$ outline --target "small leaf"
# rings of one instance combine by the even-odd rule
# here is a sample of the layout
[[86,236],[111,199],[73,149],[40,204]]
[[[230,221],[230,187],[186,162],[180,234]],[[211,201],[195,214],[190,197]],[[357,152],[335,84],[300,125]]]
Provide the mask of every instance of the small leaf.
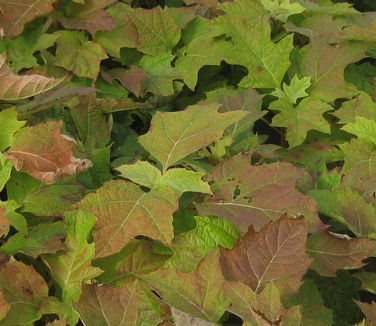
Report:
[[236,122],[246,115],[246,112],[238,111],[229,112],[221,114],[217,113],[218,105],[213,104],[209,105],[194,105],[189,107],[185,110],[177,112],[156,113],[152,120],[151,127],[148,133],[139,138],[141,145],[162,163],[164,173],[167,168],[186,156],[190,154],[220,138],[225,128]]
[[262,5],[270,12],[272,16],[282,21],[282,22],[286,22],[288,17],[291,15],[299,14],[305,10],[305,8],[298,3],[290,3],[290,0],[261,0]]
[[16,111],[13,107],[5,110],[0,111],[0,151],[3,151],[12,145],[15,132],[16,132],[25,125],[25,121],[18,121]]
[[0,154],[0,190],[1,192],[4,188],[10,177],[13,166],[12,162],[1,153]]
[[340,269],[356,269],[364,266],[363,260],[371,256],[374,250],[376,250],[376,242],[368,238],[358,238],[340,237],[342,236],[325,231],[321,231],[311,235],[308,240],[307,245],[307,251],[314,260],[311,268],[317,271],[320,275],[333,277],[336,276],[336,271]]
[[55,254],[47,254],[42,256],[43,261],[47,264],[54,279],[57,283],[62,291],[62,298],[64,302],[77,301],[80,297],[82,281],[90,280],[102,272],[101,268],[91,267],[91,261],[94,257],[95,249],[94,243],[88,243],[88,237],[95,223],[95,217],[90,213],[79,210],[72,212],[68,212],[65,216],[68,223],[68,233],[65,241],[66,251]]
[[94,193],[86,196],[82,201],[78,203],[78,207],[94,214],[97,218],[97,223],[93,234],[96,245],[96,257],[102,257],[119,252],[131,239],[138,235],[143,235],[158,240],[169,246],[173,237],[172,220],[172,213],[177,209],[177,197],[174,191],[167,187],[159,187],[147,193],[142,191],[139,187],[128,181],[117,180],[106,183]]
[[21,262],[16,261],[13,257],[5,266],[0,269],[0,288],[2,291],[3,299],[10,304],[10,310],[4,319],[0,321],[1,326],[27,325],[32,323],[40,318],[42,314],[39,311],[42,300],[48,296],[48,288],[46,283],[39,273],[37,273],[34,268]]
[[218,251],[214,249],[203,259],[195,270],[190,273],[183,273],[173,268],[166,268],[155,271],[142,277],[150,286],[158,292],[164,301],[173,307],[197,317],[208,321],[217,322],[224,312],[229,303],[223,291],[224,280],[221,271],[218,258]]
[[225,249],[221,250],[221,266],[226,279],[240,281],[247,285],[257,293],[261,291],[269,281],[275,281],[276,286],[280,288],[283,296],[291,294],[299,288],[300,281],[312,262],[305,253],[305,247],[307,232],[305,218],[293,219],[283,216],[279,220],[270,223],[263,228],[260,232],[255,232],[251,227],[238,241],[232,249]]
[[91,162],[87,160],[78,159],[74,157],[72,151],[75,147],[75,143],[60,133],[62,122],[49,121],[30,127],[24,128],[18,131],[16,135],[12,147],[4,155],[11,159],[16,169],[28,173],[47,184],[51,184],[64,177],[75,174],[88,168],[91,166]]
[[66,77],[58,78],[58,79],[46,77],[41,75],[16,75],[9,69],[5,63],[5,56],[2,54],[0,54],[0,100],[17,100],[26,98],[34,96],[49,90],[61,83]]
[[301,79],[299,79],[296,74],[292,79],[290,83],[290,85],[288,85],[284,83],[283,86],[283,92],[281,89],[277,89],[273,92],[271,94],[280,98],[280,99],[284,99],[288,100],[291,104],[296,104],[298,98],[305,97],[309,95],[306,91],[310,86],[310,77],[304,77]]

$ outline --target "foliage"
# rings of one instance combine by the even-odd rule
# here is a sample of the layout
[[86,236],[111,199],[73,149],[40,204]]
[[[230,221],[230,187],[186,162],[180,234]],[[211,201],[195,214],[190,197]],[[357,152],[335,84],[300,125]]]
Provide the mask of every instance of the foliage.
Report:
[[376,10],[373,0],[352,1],[324,0],[25,0],[0,1],[0,326],[82,326],[238,326],[325,326],[376,325],[376,15],[366,10]]

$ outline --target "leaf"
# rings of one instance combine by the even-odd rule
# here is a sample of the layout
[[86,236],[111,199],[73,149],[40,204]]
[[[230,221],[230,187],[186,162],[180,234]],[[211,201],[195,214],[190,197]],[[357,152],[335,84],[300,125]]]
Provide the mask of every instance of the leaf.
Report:
[[345,224],[357,236],[364,236],[371,233],[376,232],[375,218],[376,212],[373,206],[365,202],[365,200],[358,194],[350,190],[340,190],[332,192],[327,190],[316,190],[309,193],[315,198],[318,203],[320,213],[336,219]]
[[122,284],[158,269],[162,267],[169,256],[158,254],[153,251],[153,242],[145,240],[139,240],[133,239],[119,253],[103,258],[95,260],[95,266],[99,267],[105,272],[96,278],[97,280],[102,283],[118,286],[122,285]]
[[282,21],[282,22],[286,22],[288,17],[291,15],[293,15],[301,13],[306,9],[303,7],[298,3],[290,3],[290,0],[261,0],[261,4],[270,12],[272,16]]
[[18,171],[26,172],[47,184],[51,184],[64,177],[73,175],[90,167],[92,163],[88,160],[78,159],[74,157],[72,151],[76,144],[69,138],[63,136],[60,132],[62,126],[62,122],[49,121],[30,127],[26,127],[19,130],[15,136],[12,147],[5,152],[5,156],[11,160]]
[[362,282],[362,288],[365,289],[365,290],[376,294],[376,274],[372,272],[362,271],[353,275]]
[[326,133],[330,133],[330,125],[322,115],[327,111],[332,110],[331,106],[321,101],[309,97],[304,99],[295,107],[285,100],[279,100],[274,102],[270,105],[270,109],[282,111],[274,117],[272,123],[273,126],[282,127],[287,127],[287,133],[286,137],[291,148],[302,144],[304,141],[309,130],[317,130]]
[[17,212],[15,211],[20,209],[21,205],[16,202],[13,200],[8,200],[6,201],[0,201],[0,208],[2,213],[1,213],[3,218],[2,220],[3,226],[5,230],[7,234],[9,230],[8,228],[10,224],[11,225],[17,230],[21,233],[23,234],[27,233],[27,223],[24,216]]
[[347,123],[342,129],[357,136],[359,138],[357,139],[362,139],[376,143],[376,122],[373,120],[368,119],[361,116],[356,116],[355,118],[355,122]]
[[284,83],[283,84],[283,92],[281,89],[277,89],[273,92],[271,94],[289,102],[293,104],[296,104],[298,98],[305,97],[309,95],[306,91],[310,86],[310,77],[304,77],[301,79],[299,79],[296,74],[291,80],[290,84],[288,85]]
[[167,187],[159,187],[147,193],[142,191],[139,187],[130,182],[120,180],[112,181],[106,183],[94,193],[86,196],[82,201],[78,203],[78,207],[91,213],[97,217],[97,223],[93,233],[94,238],[96,245],[96,257],[103,257],[118,252],[134,237],[138,235],[148,236],[153,239],[158,240],[169,246],[173,237],[172,222],[172,213],[177,209],[177,198],[173,190]]
[[211,194],[210,185],[200,179],[205,175],[203,173],[191,171],[183,168],[173,168],[168,170],[163,174],[155,167],[146,161],[138,161],[134,164],[130,165],[122,165],[116,169],[121,173],[121,176],[141,185],[145,186],[149,188],[157,187],[160,185],[169,187],[175,190],[180,195],[187,191],[207,193]]
[[30,230],[27,235],[21,232],[14,235],[0,248],[0,250],[10,256],[18,252],[21,252],[34,258],[44,253],[56,253],[54,252],[65,250],[65,247],[61,241],[66,234],[66,225],[61,222],[57,222],[53,223],[49,223],[39,224]]
[[6,0],[1,0],[0,3],[1,10],[0,11],[0,29],[3,29],[4,33],[7,37],[14,36],[20,34],[23,30],[25,24],[31,21],[35,18],[42,15],[48,14],[53,8],[52,4],[57,0],[16,0],[9,2]]
[[373,301],[371,304],[358,301],[355,301],[356,304],[360,307],[367,319],[368,320],[372,322],[376,322],[376,312],[375,314],[376,309],[376,305]]
[[[119,68],[112,69],[110,72],[112,76],[116,78],[124,87],[133,93],[138,97],[140,96],[142,89],[143,80],[150,76],[144,71],[144,70],[134,66],[133,65],[130,69],[126,70]],[[169,66],[169,61],[168,64]]]
[[99,286],[95,284],[88,285],[84,285],[82,295],[80,301],[75,306],[82,320],[85,325],[98,326],[104,325],[113,326],[133,326],[144,325],[157,326],[162,321],[163,305],[157,297],[151,293],[136,280],[128,283],[119,288],[117,288],[107,285],[103,285]]
[[213,183],[212,189],[215,195],[205,202],[195,204],[201,215],[212,215],[222,217],[231,220],[240,232],[246,232],[250,224],[257,232],[269,222],[277,219],[286,212],[290,216],[305,216],[310,232],[315,232],[323,227],[317,215],[317,205],[313,198],[302,194],[295,189],[298,181],[304,174],[304,170],[287,163],[281,162],[256,166],[250,165],[246,156],[239,155],[224,161],[211,171],[207,178],[208,183]]
[[[249,73],[238,85],[242,87],[265,88],[279,88],[284,75],[290,65],[289,59],[289,55],[292,49],[292,39],[289,35],[276,44],[270,38],[271,28],[267,17],[263,16],[258,19],[251,20],[251,18],[247,19],[242,18],[239,20],[238,15],[242,13],[237,12],[238,8],[231,9],[231,4],[221,6],[227,15],[217,17],[216,22],[220,27],[223,32],[231,37],[235,45],[234,51],[229,55],[225,59],[228,63],[242,65],[248,69]],[[247,2],[243,1],[251,6],[253,2]],[[239,57],[239,53],[244,54]]]
[[18,121],[17,117],[17,113],[14,107],[1,111],[0,112],[0,151],[3,151],[12,145],[13,141],[14,135],[17,131],[25,125],[25,121]]
[[171,248],[174,252],[174,255],[166,262],[165,266],[175,267],[179,270],[185,273],[192,272],[200,261],[212,250],[217,246],[221,246],[229,249],[233,247],[239,235],[239,234],[232,224],[228,221],[224,219],[213,217],[209,217],[195,216],[196,227],[190,231],[176,235],[172,243]]
[[9,68],[5,63],[5,56],[2,54],[0,54],[0,100],[17,100],[26,98],[34,96],[49,90],[61,83],[65,78],[65,77],[55,79],[51,77],[51,78],[40,75],[15,75]]
[[178,79],[180,76],[176,69],[171,66],[171,62],[174,58],[174,56],[169,54],[164,54],[159,56],[143,56],[139,63],[139,67],[143,70],[146,75],[141,81],[142,91],[143,94],[147,94],[149,92],[158,95],[164,96],[168,96],[174,93],[173,82],[174,79]]
[[263,291],[259,294],[254,293],[249,287],[239,282],[227,282],[225,286],[225,292],[232,303],[229,310],[239,316],[244,320],[250,322],[251,325],[263,326],[272,325],[300,325],[300,307],[293,307],[285,310],[280,300],[280,295],[278,289],[272,282],[267,284]]
[[65,211],[69,211],[73,209],[72,204],[78,202],[82,197],[85,189],[72,177],[63,179],[58,181],[52,185],[47,185],[40,181],[25,173],[13,171],[11,178],[7,184],[7,193],[9,198],[18,202],[22,205],[21,211],[33,213],[38,216],[63,216]]
[[340,124],[354,123],[357,116],[365,118],[371,120],[376,118],[376,104],[373,100],[371,96],[363,92],[362,92],[353,99],[345,102],[341,105],[340,109],[334,112],[334,115],[340,119]]
[[171,308],[172,315],[176,326],[215,326],[216,324],[209,322],[206,321],[196,317],[194,317],[187,313],[181,311],[175,308]]
[[278,220],[267,225],[259,232],[255,232],[251,227],[238,241],[232,249],[221,249],[221,264],[224,275],[228,280],[240,281],[247,285],[258,294],[263,289],[268,282],[274,281],[276,286],[281,289],[281,294],[285,296],[294,292],[299,288],[300,281],[312,262],[305,253],[305,246],[307,234],[307,227],[304,218],[293,219],[283,216]]
[[156,56],[161,55],[165,53],[169,53],[178,42],[180,38],[180,29],[170,16],[167,10],[159,7],[156,7],[150,10],[147,10],[139,8],[130,8],[127,10],[128,18],[136,28],[138,35],[138,40],[137,49],[142,52],[149,55]]
[[297,305],[302,305],[302,325],[307,326],[325,326],[333,324],[333,311],[325,306],[322,296],[312,279],[306,279],[303,284],[300,288],[298,293],[293,295],[292,297],[288,299],[286,306],[289,307]]
[[42,300],[48,296],[48,288],[46,283],[39,273],[37,273],[34,268],[21,262],[19,262],[12,258],[7,264],[0,269],[0,289],[2,290],[3,298],[6,302],[10,304],[10,309],[5,318],[0,321],[0,325],[3,326],[26,325],[32,323],[41,317],[39,310]]
[[113,22],[113,17],[103,9],[116,1],[114,0],[102,0],[98,1],[94,0],[87,0],[82,4],[69,4],[67,10],[67,11],[75,13],[68,18],[63,17],[58,20],[63,24],[63,26],[69,29],[87,29],[94,37],[97,31],[110,30],[118,26]]
[[317,271],[320,275],[327,276],[336,276],[336,271],[340,269],[356,269],[364,266],[363,260],[369,257],[376,248],[376,242],[368,238],[355,238],[353,239],[346,236],[330,233],[326,231],[322,231],[311,235],[308,240],[307,245],[307,251],[314,260],[312,264],[311,268]]
[[2,290],[0,290],[0,321],[4,319],[8,313],[10,309],[10,303],[6,302],[4,298],[4,295]]
[[186,156],[190,154],[220,138],[225,128],[236,122],[246,115],[246,112],[241,112],[237,111],[224,113],[221,114],[217,113],[218,105],[212,104],[210,105],[193,105],[182,111],[178,112],[169,112],[163,113],[157,112],[153,118],[149,132],[139,138],[140,144],[154,156],[163,166],[163,173],[167,168]]
[[60,35],[57,41],[56,59],[54,63],[56,65],[74,73],[78,76],[83,77],[87,77],[92,79],[96,79],[100,68],[100,63],[102,60],[108,58],[103,48],[98,43],[91,41],[87,41],[83,34],[77,31],[59,31],[58,34]]
[[59,286],[62,291],[62,298],[64,302],[76,301],[80,298],[82,282],[89,280],[100,274],[103,271],[99,268],[91,266],[91,261],[94,257],[95,251],[95,243],[88,243],[88,238],[95,223],[95,217],[90,213],[79,210],[64,214],[68,224],[68,232],[65,244],[67,251],[55,254],[46,254],[41,257],[49,268],[53,278]]
[[4,188],[10,177],[13,166],[11,161],[5,157],[1,152],[0,155],[0,190],[1,192]]
[[183,273],[173,268],[164,268],[143,276],[142,279],[148,283],[153,289],[157,291],[164,301],[173,307],[202,319],[215,322],[222,316],[229,302],[225,296],[223,290],[224,281],[220,268],[218,251],[215,249],[204,258],[193,272],[189,273]]

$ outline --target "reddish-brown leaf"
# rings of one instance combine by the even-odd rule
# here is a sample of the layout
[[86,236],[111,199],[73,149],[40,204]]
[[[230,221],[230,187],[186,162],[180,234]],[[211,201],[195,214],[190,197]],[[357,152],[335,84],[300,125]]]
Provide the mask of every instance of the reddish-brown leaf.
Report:
[[20,34],[23,30],[26,23],[31,21],[35,18],[39,16],[44,15],[48,13],[53,9],[52,4],[57,0],[14,0],[10,1],[6,0],[0,0],[0,30],[2,29],[6,37],[14,36]]
[[283,295],[290,294],[299,288],[301,279],[311,264],[311,261],[305,252],[305,247],[307,235],[307,226],[304,218],[293,219],[289,218],[285,215],[278,220],[267,225],[259,232],[255,232],[252,227],[241,237],[232,249],[221,249],[221,264],[225,277],[229,280],[241,281],[250,287],[256,292],[260,292],[267,282],[274,281],[276,285],[280,288]]
[[47,184],[51,184],[62,178],[72,175],[91,167],[91,162],[86,159],[79,159],[74,157],[72,151],[75,147],[74,141],[67,137],[62,135],[60,131],[63,122],[48,121],[31,127],[27,127],[19,130],[16,135],[12,146],[5,154],[13,163],[17,170],[28,173]]
[[106,183],[94,193],[86,196],[82,201],[78,203],[79,208],[90,212],[97,217],[97,222],[93,233],[96,246],[97,257],[104,257],[115,253],[121,250],[130,240],[139,235],[143,235],[158,240],[167,245],[169,245],[173,237],[172,218],[172,214],[177,207],[177,196],[174,191],[170,188],[162,186],[147,193],[142,191],[139,187],[130,182],[121,180],[111,181]]
[[376,302],[372,302],[371,304],[363,302],[357,301],[354,302],[361,308],[361,309],[369,322],[376,322]]
[[6,207],[2,205],[0,205],[0,237],[1,237],[7,234],[9,230],[10,225],[10,221],[9,220],[6,216]]
[[250,164],[246,156],[236,156],[219,164],[208,176],[208,181],[214,181],[212,188],[214,195],[209,201],[196,205],[201,215],[213,215],[229,219],[236,225],[241,232],[245,232],[250,224],[257,232],[268,222],[278,219],[282,215],[286,213],[290,216],[305,215],[310,233],[314,232],[324,227],[317,215],[317,202],[310,196],[304,195],[295,189],[298,179],[304,174],[305,170],[283,162],[254,166]]
[[362,267],[364,265],[363,260],[371,256],[373,251],[376,250],[376,241],[370,239],[365,237],[352,239],[345,235],[338,235],[326,231],[322,231],[311,235],[308,240],[307,245],[307,251],[314,260],[311,268],[315,270],[323,276],[336,276],[336,271],[340,269],[354,269]]
[[134,66],[127,70],[119,68],[110,70],[110,74],[114,77],[127,89],[133,93],[137,96],[139,96],[141,92],[142,88],[142,81],[148,77],[150,76],[145,72],[145,71],[140,68]]

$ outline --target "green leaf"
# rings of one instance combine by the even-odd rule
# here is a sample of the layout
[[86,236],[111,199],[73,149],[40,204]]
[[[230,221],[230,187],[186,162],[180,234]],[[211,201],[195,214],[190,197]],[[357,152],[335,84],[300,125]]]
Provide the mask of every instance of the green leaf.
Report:
[[238,231],[235,228],[229,221],[221,218],[195,216],[196,228],[187,232],[178,234],[174,239],[170,248],[174,251],[174,255],[167,261],[165,266],[175,267],[185,273],[191,272],[195,269],[197,265],[206,255],[209,252],[218,245],[229,249],[233,247],[239,235]]
[[357,136],[359,140],[360,139],[361,139],[375,143],[376,143],[376,121],[365,118],[361,116],[356,116],[355,118],[355,122],[352,122],[345,125],[342,129]]
[[[2,210],[2,214],[4,214],[9,223],[22,234],[26,234],[27,232],[27,223],[25,218],[26,217],[15,211],[20,209],[21,205],[16,202],[13,200],[9,200],[5,201],[0,201],[0,207]],[[5,208],[5,213],[4,211]]]
[[[222,7],[227,14],[217,18],[216,22],[224,33],[232,37],[235,47],[234,51],[224,59],[231,64],[237,64],[242,65],[248,69],[249,73],[238,85],[242,87],[267,88],[280,88],[282,79],[290,65],[289,56],[293,48],[291,35],[286,37],[276,44],[270,38],[271,29],[268,18],[264,16],[254,21],[250,20],[252,18],[239,20],[237,16],[239,15],[237,7],[231,10],[231,4]],[[254,2],[247,2],[251,7]],[[238,53],[242,53],[241,57]]]
[[2,191],[10,178],[11,173],[13,166],[12,162],[8,159],[1,153],[0,154],[0,191]]
[[55,254],[47,254],[42,256],[42,258],[49,268],[53,278],[59,286],[62,292],[62,298],[64,302],[76,301],[80,298],[82,282],[90,280],[102,272],[101,268],[91,267],[91,261],[94,257],[95,251],[95,243],[88,243],[88,238],[96,220],[92,214],[80,210],[66,213],[65,217],[68,224],[68,232],[65,244],[67,251]]
[[303,8],[299,3],[290,3],[290,0],[260,0],[261,4],[270,12],[272,16],[282,21],[282,22],[286,22],[288,17],[291,15],[299,14],[305,10],[304,6]]
[[161,185],[170,187],[180,194],[187,191],[207,193],[211,194],[210,186],[205,182],[200,179],[204,176],[204,173],[196,172],[181,168],[175,168],[167,170],[163,175],[158,169],[146,161],[138,161],[132,165],[123,165],[117,168],[123,177],[141,185],[151,188]]
[[298,98],[305,97],[309,95],[306,91],[310,86],[310,77],[304,77],[301,79],[299,79],[296,74],[292,79],[290,83],[290,85],[283,83],[283,92],[281,89],[277,89],[273,92],[271,94],[280,98],[281,99],[285,99],[291,103],[296,104]]
[[163,166],[164,173],[167,168],[186,156],[207,145],[220,138],[225,128],[238,121],[247,114],[246,112],[236,111],[219,114],[217,112],[219,105],[211,104],[213,105],[194,105],[189,107],[185,110],[177,112],[156,113],[152,120],[151,128],[147,134],[139,137],[140,144],[154,156]]
[[66,69],[66,70],[74,72],[78,76],[83,77],[87,77],[92,79],[96,79],[100,68],[99,66],[101,61],[107,57],[104,50],[99,44],[92,41],[87,41],[84,35],[77,31],[60,31],[56,33],[60,36],[57,40],[57,47],[55,65]]
[[27,235],[21,232],[18,233],[10,238],[0,249],[0,251],[5,253],[8,255],[13,255],[18,252],[22,252],[35,258],[44,253],[56,253],[54,252],[65,250],[65,247],[61,241],[66,234],[66,225],[61,222],[54,222],[56,223],[40,224],[31,229]]
[[216,322],[221,317],[229,303],[228,299],[226,298],[223,290],[223,286],[225,281],[220,270],[218,250],[214,249],[200,263],[196,269],[190,273],[183,273],[173,268],[164,268],[146,275],[141,278],[157,291],[164,301],[173,307],[205,320]]
[[10,304],[10,309],[5,318],[0,321],[0,326],[28,325],[39,319],[42,315],[39,310],[43,299],[45,299],[48,295],[48,287],[45,281],[42,277],[33,267],[17,261],[12,257],[9,262],[4,265],[0,270],[0,289],[2,290],[3,298],[6,302]]
[[330,133],[330,125],[322,115],[327,111],[332,110],[331,106],[321,101],[309,97],[304,99],[295,107],[285,100],[277,100],[270,105],[270,109],[282,111],[274,117],[272,123],[273,126],[282,127],[288,127],[286,138],[287,139],[291,148],[302,144],[304,141],[309,130],[317,130],[326,133]]
[[131,182],[120,180],[114,180],[106,183],[94,193],[86,196],[77,206],[82,209],[92,213],[97,217],[97,223],[93,234],[96,246],[96,257],[104,257],[118,252],[134,237],[140,235],[146,236],[158,240],[169,246],[173,237],[172,218],[172,213],[177,209],[177,197],[175,193],[171,188],[160,186],[148,192],[144,192],[137,186]]
[[372,272],[362,271],[361,272],[355,273],[354,276],[359,279],[362,283],[362,288],[366,290],[376,294],[376,274]]

